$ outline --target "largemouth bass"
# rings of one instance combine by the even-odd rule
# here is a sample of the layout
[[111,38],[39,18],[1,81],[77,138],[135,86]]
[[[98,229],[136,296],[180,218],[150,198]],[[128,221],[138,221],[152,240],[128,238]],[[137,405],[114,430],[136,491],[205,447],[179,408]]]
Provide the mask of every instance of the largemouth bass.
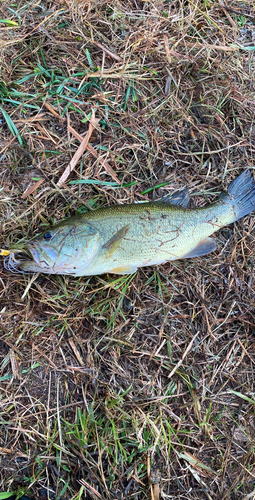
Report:
[[191,209],[187,208],[189,198],[187,190],[182,191],[170,198],[152,202],[124,205],[118,205],[87,212],[83,214],[71,217],[46,230],[42,235],[30,241],[25,248],[30,257],[30,260],[15,259],[9,267],[23,271],[40,272],[50,274],[64,274],[76,276],[100,275],[104,273],[125,274],[133,273],[140,267],[155,265],[179,259],[198,257],[210,253],[216,249],[216,244],[214,239],[210,237],[214,232],[248,214],[255,209],[255,182],[250,171],[246,170],[229,185],[228,192],[223,192],[215,203],[205,205],[201,208]]

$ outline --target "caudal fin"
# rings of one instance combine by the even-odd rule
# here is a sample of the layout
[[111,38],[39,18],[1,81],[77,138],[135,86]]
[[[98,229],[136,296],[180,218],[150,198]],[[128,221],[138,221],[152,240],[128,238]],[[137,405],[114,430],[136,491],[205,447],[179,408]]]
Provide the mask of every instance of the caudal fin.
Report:
[[247,169],[229,185],[228,190],[228,195],[225,194],[232,206],[234,214],[233,222],[255,210],[255,183],[251,171]]

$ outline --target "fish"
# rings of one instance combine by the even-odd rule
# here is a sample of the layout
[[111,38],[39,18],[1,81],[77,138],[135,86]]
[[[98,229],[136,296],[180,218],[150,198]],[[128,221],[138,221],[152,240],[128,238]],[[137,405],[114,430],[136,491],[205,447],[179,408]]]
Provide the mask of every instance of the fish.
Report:
[[138,268],[162,264],[181,259],[200,257],[216,250],[216,240],[210,236],[225,226],[234,222],[255,210],[255,184],[251,170],[246,170],[230,184],[227,192],[223,191],[216,202],[193,209],[189,208],[189,196],[188,189],[183,189],[171,197],[166,197],[157,201],[117,205],[101,208],[67,218],[30,240],[25,246],[26,258],[19,254],[17,258],[10,253],[10,262],[6,266],[10,269],[25,272],[79,276],[90,276],[108,273],[122,275],[135,273]]

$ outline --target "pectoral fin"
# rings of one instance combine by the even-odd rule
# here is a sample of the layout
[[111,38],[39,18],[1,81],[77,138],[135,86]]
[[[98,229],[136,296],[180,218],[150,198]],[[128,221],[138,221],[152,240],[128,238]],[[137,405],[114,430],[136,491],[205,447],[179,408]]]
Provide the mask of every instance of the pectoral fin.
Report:
[[118,274],[120,275],[131,274],[135,273],[137,271],[137,267],[131,265],[127,265],[125,266],[121,266],[114,268],[109,271],[109,273]]
[[111,256],[115,251],[118,247],[123,239],[127,233],[129,228],[129,225],[126,225],[118,231],[101,247],[107,249],[106,256],[107,258]]
[[199,244],[184,256],[181,258],[189,258],[206,255],[207,254],[212,252],[215,251],[217,246],[215,242],[212,238],[207,238],[197,243]]

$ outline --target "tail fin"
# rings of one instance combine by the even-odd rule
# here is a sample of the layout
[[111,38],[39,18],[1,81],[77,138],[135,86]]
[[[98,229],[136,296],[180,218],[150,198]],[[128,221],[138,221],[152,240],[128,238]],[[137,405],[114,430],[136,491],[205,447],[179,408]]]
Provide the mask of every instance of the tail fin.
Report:
[[224,194],[229,200],[232,206],[234,213],[234,219],[231,221],[234,222],[244,216],[255,210],[255,183],[251,171],[247,169],[229,185],[228,190],[228,195]]

